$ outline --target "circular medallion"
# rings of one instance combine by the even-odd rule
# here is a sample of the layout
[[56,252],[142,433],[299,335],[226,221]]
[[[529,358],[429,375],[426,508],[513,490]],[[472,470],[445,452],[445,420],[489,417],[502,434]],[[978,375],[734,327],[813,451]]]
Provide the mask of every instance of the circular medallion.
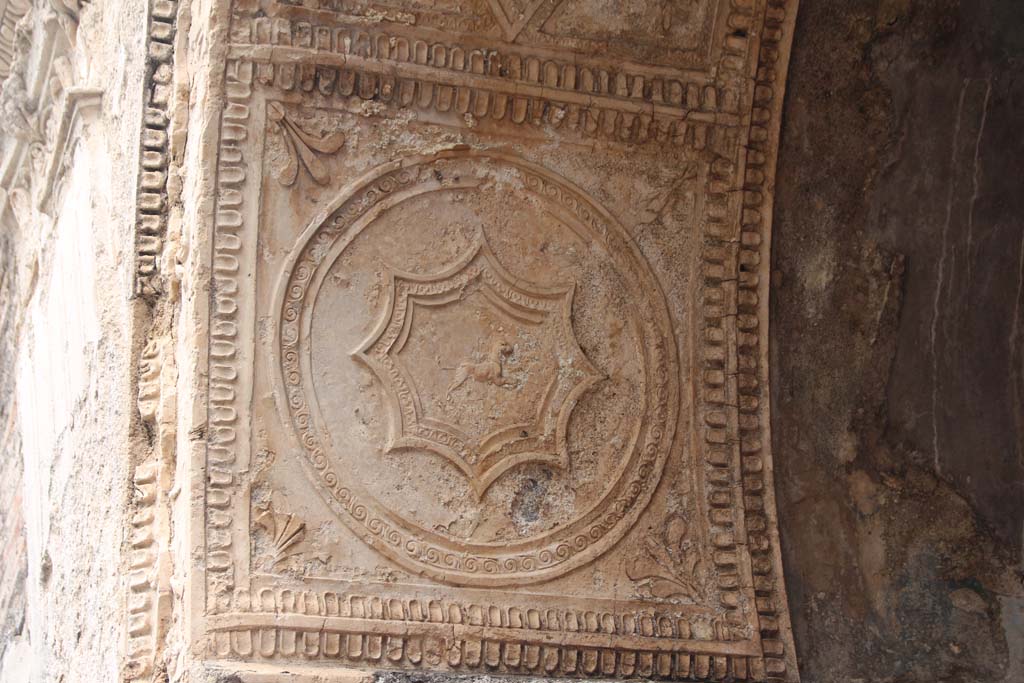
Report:
[[493,152],[454,150],[384,165],[355,183],[303,233],[288,260],[276,301],[276,359],[282,414],[300,446],[303,465],[338,516],[360,539],[407,570],[453,585],[500,586],[546,581],[592,561],[620,540],[650,501],[671,448],[679,407],[677,348],[659,282],[625,229],[577,188],[551,172],[517,158]]

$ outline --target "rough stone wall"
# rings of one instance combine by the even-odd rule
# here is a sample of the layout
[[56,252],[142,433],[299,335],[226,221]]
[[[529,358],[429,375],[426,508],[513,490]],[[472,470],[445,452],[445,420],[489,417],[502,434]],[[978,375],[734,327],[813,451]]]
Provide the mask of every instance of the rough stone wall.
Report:
[[27,560],[24,527],[23,502],[23,466],[16,409],[15,392],[16,356],[15,333],[19,299],[16,280],[15,242],[13,234],[0,233],[0,483],[0,579],[0,661],[14,661],[15,640],[23,633],[25,620]]
[[774,288],[772,329],[774,436],[787,577],[802,673],[806,681],[1024,681],[1024,594],[1020,562],[1024,505],[1021,295],[1024,244],[1021,123],[1024,8],[1019,2],[864,0],[845,2],[801,1],[783,124],[773,248]]
[[[1024,11],[1016,1],[802,0],[783,127],[773,244],[772,382],[776,476],[790,603],[804,681],[1024,681],[1024,594],[1021,571],[1022,481],[1022,223],[1020,110]],[[140,313],[129,297],[133,288],[135,199],[145,22],[143,0],[96,1],[82,28],[93,66],[90,81],[105,88],[102,112],[69,170],[58,217],[0,234],[0,675],[0,681],[118,681],[125,652],[122,562],[128,547],[131,459],[128,446],[137,408],[131,378],[139,353],[129,333]],[[193,65],[201,71],[207,50],[204,36],[193,36]],[[209,11],[209,3],[195,2],[197,14]]]
[[[144,1],[98,2],[83,11],[74,54],[68,56],[77,87],[103,89],[102,100],[94,116],[76,119],[52,190],[53,204],[41,211],[35,201],[6,194],[0,253],[0,496],[4,508],[0,528],[4,562],[0,593],[0,649],[5,649],[0,672],[3,683],[34,681],[117,681],[124,653],[124,576],[120,567],[127,538],[126,510],[130,494],[128,436],[135,409],[131,376],[135,355],[131,335],[137,304],[130,299],[134,269],[134,214],[144,60]],[[35,164],[18,184],[28,194],[39,192],[44,183]]]

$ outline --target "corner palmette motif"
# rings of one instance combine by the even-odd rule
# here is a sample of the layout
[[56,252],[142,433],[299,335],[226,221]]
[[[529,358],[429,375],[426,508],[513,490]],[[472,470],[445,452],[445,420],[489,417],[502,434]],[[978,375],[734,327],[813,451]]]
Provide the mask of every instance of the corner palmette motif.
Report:
[[332,154],[338,151],[344,143],[344,134],[336,133],[320,136],[305,131],[297,122],[293,120],[279,103],[271,101],[268,105],[268,118],[274,123],[279,134],[283,139],[286,152],[284,162],[276,171],[279,181],[286,186],[293,186],[298,178],[300,166],[320,185],[328,184],[329,175],[322,161],[318,158],[318,154]]
[[[425,448],[446,457],[465,474],[479,498],[498,477],[517,465],[530,462],[545,463],[562,468],[570,465],[565,436],[569,415],[578,397],[602,377],[577,344],[571,324],[573,285],[554,288],[540,288],[507,272],[483,240],[459,262],[437,275],[391,274],[389,298],[380,326],[354,355],[374,371],[391,396],[390,432],[386,449]],[[435,382],[434,393],[425,393],[417,387],[431,388],[431,379],[417,377],[417,367],[403,360],[405,347],[421,343],[415,310],[446,306],[457,311],[454,324],[442,331],[443,339],[425,340],[441,354],[473,349],[469,358],[436,355],[437,366],[452,377],[443,394]],[[481,417],[478,413],[496,403],[506,412],[505,419],[480,430]],[[494,321],[478,338],[466,332],[481,317]]]
[[309,536],[311,535],[306,523],[293,513],[282,510],[271,499],[254,506],[254,522],[266,536],[266,553],[268,562],[272,568],[287,567],[294,560],[301,562],[312,560],[326,564],[330,559],[329,555],[315,552]]
[[223,5],[230,15],[220,119],[209,255],[208,400],[203,486],[193,494],[207,502],[197,640],[223,671],[255,664],[274,674],[314,660],[360,668],[627,679],[798,681],[779,550],[768,429],[767,308],[771,199],[784,77],[796,0],[693,0],[677,3],[581,0],[237,0]]

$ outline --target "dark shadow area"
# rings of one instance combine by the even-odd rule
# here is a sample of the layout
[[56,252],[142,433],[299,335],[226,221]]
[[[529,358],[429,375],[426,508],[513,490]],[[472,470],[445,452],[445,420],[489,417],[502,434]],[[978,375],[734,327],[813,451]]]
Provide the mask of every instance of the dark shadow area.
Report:
[[1024,2],[938,0],[802,0],[788,81],[773,230],[772,369],[774,456],[789,596],[803,681],[991,682],[1024,680],[1024,595],[1020,559],[1024,513],[1024,134]]

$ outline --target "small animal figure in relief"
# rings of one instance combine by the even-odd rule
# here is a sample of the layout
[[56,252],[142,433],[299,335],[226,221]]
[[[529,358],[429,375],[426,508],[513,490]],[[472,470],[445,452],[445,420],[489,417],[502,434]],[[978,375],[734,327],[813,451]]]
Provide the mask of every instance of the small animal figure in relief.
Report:
[[469,379],[482,383],[487,383],[502,387],[509,387],[515,384],[512,379],[504,375],[504,360],[513,353],[513,347],[507,342],[503,340],[497,340],[492,346],[488,355],[485,360],[478,362],[467,361],[460,364],[457,369],[455,378],[446,393],[446,400],[451,400],[451,395],[453,391],[461,386]]

